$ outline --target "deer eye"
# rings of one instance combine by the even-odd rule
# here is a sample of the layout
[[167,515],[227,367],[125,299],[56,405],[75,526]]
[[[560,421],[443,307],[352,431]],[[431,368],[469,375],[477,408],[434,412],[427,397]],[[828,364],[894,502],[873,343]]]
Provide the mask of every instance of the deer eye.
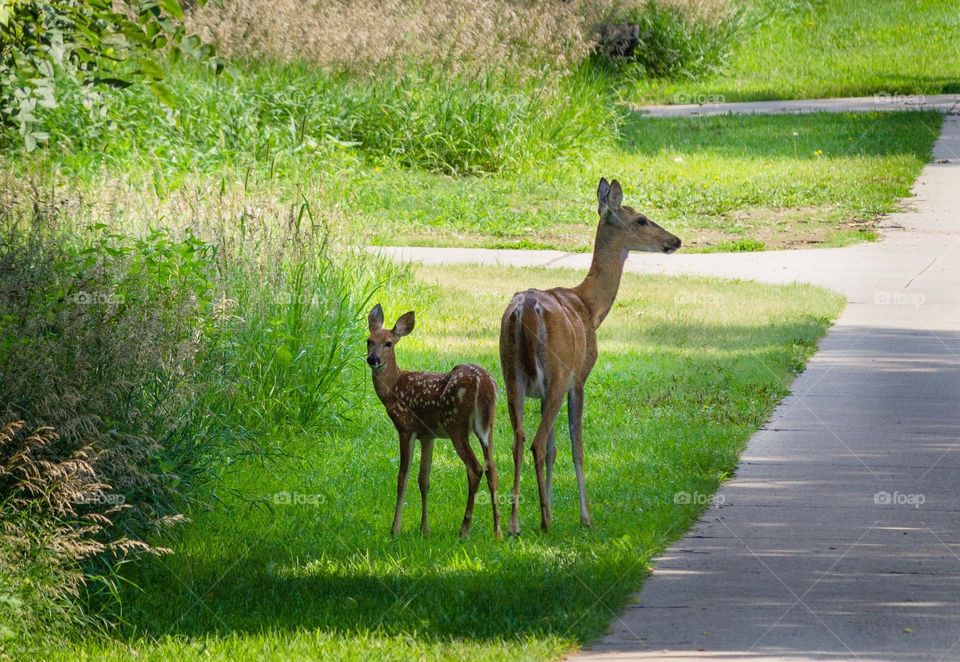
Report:
[[391,347],[393,343],[388,341],[389,342],[386,342],[384,346],[387,348],[389,348]]
[[647,219],[644,217],[640,217],[637,222],[638,222],[639,225],[646,225],[647,223]]

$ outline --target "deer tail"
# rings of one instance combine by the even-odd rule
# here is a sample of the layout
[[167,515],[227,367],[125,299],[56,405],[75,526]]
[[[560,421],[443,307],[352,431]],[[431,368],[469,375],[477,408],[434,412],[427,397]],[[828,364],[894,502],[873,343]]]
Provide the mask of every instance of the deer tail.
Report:
[[491,443],[496,403],[496,384],[488,374],[482,372],[478,387],[474,424],[476,433],[485,448]]
[[518,307],[519,315],[519,326],[517,330],[518,336],[517,348],[520,354],[519,359],[524,372],[530,381],[536,381],[538,373],[537,360],[541,319],[539,305],[533,297],[525,296],[522,306]]

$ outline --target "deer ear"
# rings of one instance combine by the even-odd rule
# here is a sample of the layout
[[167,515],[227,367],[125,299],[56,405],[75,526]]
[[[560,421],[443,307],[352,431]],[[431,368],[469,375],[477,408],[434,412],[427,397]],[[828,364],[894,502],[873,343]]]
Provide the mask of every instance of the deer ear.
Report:
[[407,335],[413,331],[415,324],[415,314],[412,310],[399,317],[393,329],[393,333],[398,337],[402,337]]
[[607,206],[607,197],[610,190],[610,186],[605,177],[601,177],[597,190],[598,206],[598,213],[602,216]]
[[621,186],[617,180],[613,180],[609,188],[609,193],[607,197],[607,207],[611,210],[615,212],[620,210],[623,199],[623,192]]
[[384,319],[383,311],[381,306],[378,302],[371,310],[368,316],[368,328],[371,333],[379,330],[383,327]]

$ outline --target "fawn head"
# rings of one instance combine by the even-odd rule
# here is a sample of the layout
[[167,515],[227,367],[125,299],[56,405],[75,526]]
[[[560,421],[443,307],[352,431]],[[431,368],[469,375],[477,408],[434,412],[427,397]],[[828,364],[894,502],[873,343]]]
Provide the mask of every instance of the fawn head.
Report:
[[623,192],[621,186],[617,180],[609,184],[605,178],[601,178],[597,191],[598,203],[598,212],[601,218],[601,225],[598,233],[611,240],[617,241],[624,249],[644,252],[673,253],[682,246],[680,239],[629,206],[622,206]]
[[377,304],[371,310],[368,316],[368,326],[370,334],[367,340],[367,362],[375,371],[395,362],[394,348],[399,339],[411,333],[415,324],[415,315],[413,311],[407,312],[398,319],[392,330],[384,328],[384,317],[381,305]]

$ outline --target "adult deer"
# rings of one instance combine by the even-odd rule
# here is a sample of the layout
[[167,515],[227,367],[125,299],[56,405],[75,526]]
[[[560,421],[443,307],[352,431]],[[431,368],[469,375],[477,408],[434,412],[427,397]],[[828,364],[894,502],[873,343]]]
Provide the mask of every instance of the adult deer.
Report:
[[573,458],[579,494],[580,518],[584,526],[591,526],[583,469],[582,422],[585,383],[598,357],[596,331],[611,309],[619,287],[625,261],[630,251],[672,253],[681,247],[681,240],[630,207],[622,205],[623,193],[619,183],[601,178],[597,192],[599,219],[591,267],[581,284],[573,288],[555,288],[545,291],[530,289],[513,297],[501,320],[500,354],[508,401],[508,409],[514,433],[514,479],[510,534],[519,534],[518,502],[522,460],[525,437],[523,429],[524,403],[526,397],[541,399],[541,418],[532,446],[541,510],[541,529],[548,530],[551,522],[551,495],[553,467],[556,456],[554,426],[565,395],[568,403],[568,416]]
[[469,435],[472,431],[479,439],[485,456],[487,480],[492,502],[495,536],[501,537],[499,506],[496,493],[498,481],[493,455],[493,427],[497,387],[491,375],[478,365],[457,365],[448,373],[402,371],[397,365],[394,349],[400,339],[412,332],[415,324],[415,312],[407,312],[398,319],[393,329],[385,329],[382,307],[378,303],[370,312],[368,318],[367,362],[371,366],[375,390],[399,434],[400,452],[396,508],[391,532],[395,537],[400,530],[409,469],[415,440],[421,441],[421,458],[418,481],[421,494],[421,534],[428,535],[427,500],[434,442],[435,438],[449,438],[466,467],[468,482],[468,497],[465,515],[460,531],[461,538],[469,532],[477,489],[484,471],[470,445]]

